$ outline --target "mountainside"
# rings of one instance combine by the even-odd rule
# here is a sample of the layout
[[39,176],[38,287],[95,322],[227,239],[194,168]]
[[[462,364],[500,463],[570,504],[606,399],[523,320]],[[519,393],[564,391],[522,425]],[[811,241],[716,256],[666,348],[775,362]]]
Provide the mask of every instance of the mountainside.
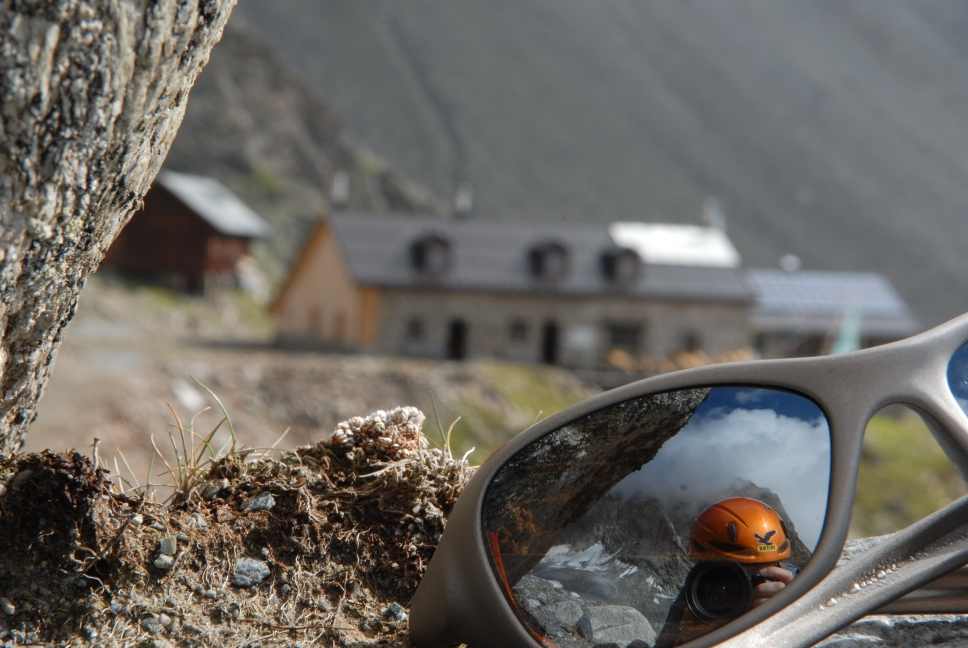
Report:
[[761,0],[665,2],[558,0],[464,0],[444,3],[427,0],[282,0],[241,3],[234,18],[257,34],[288,69],[328,102],[358,137],[385,155],[394,167],[445,197],[463,180],[474,186],[478,218],[516,219],[697,221],[704,199],[715,196],[725,208],[731,236],[750,265],[774,265],[782,253],[796,253],[809,268],[882,271],[894,281],[926,325],[968,308],[968,273],[964,273],[962,223],[968,208],[968,43],[968,4],[955,0],[917,2],[812,2]]
[[299,249],[311,225],[315,223],[326,205],[336,172],[345,173],[349,182],[347,206],[353,209],[432,212],[439,210],[434,198],[425,189],[396,172],[374,152],[353,139],[336,114],[313,93],[276,61],[272,51],[254,39],[239,21],[232,20],[192,93],[186,115],[165,165],[169,169],[215,177],[224,183],[273,224],[272,238],[256,248],[261,264],[274,280],[282,275],[293,252]]

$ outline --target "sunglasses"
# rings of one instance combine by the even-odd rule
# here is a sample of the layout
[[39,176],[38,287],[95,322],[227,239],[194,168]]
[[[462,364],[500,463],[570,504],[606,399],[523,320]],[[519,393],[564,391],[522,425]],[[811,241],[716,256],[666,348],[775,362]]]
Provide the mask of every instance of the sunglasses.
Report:
[[848,532],[865,429],[870,418],[885,405],[900,403],[917,410],[954,464],[968,473],[968,315],[925,333],[880,347],[828,357],[757,361],[697,368],[647,379],[609,391],[537,423],[495,452],[477,472],[452,510],[446,530],[411,605],[411,637],[418,648],[467,644],[475,648],[518,646],[571,648],[669,646],[809,646],[868,613],[968,612],[968,579],[958,568],[968,563],[968,497],[962,498],[838,565]]

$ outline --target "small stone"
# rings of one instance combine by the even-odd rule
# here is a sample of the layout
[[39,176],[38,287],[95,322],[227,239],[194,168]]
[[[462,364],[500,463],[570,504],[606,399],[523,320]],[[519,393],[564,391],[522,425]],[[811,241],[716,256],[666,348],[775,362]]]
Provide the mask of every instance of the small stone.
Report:
[[98,636],[98,632],[93,626],[87,625],[83,629],[83,633],[85,637],[88,641],[94,641]]
[[188,543],[190,539],[188,535],[183,532],[178,532],[176,535],[177,540],[180,542],[184,543]]
[[270,569],[266,563],[260,560],[249,558],[241,558],[236,562],[233,574],[233,581],[235,585],[246,588],[257,585],[267,578],[270,574]]
[[150,528],[160,531],[164,532],[166,530],[165,526],[158,521],[154,519],[149,525]]
[[0,597],[0,609],[8,616],[13,616],[16,612],[16,607],[12,601],[8,598],[4,597]]
[[159,543],[158,549],[159,555],[174,556],[177,550],[177,537],[171,535],[163,537]]
[[150,616],[142,619],[142,627],[151,634],[159,634],[163,631],[164,627],[156,616]]
[[224,489],[228,488],[229,484],[228,479],[223,478],[222,480],[210,482],[206,485],[202,492],[203,498],[207,500],[213,499]]
[[196,512],[189,517],[188,524],[189,527],[201,530],[208,530],[208,524],[205,518],[202,514]]
[[134,513],[130,518],[131,524],[138,526],[142,525],[144,521],[143,515],[139,513]]
[[270,550],[266,547],[262,547],[260,551],[261,555],[265,558],[268,558],[270,554]]
[[288,595],[291,591],[292,590],[291,586],[287,583],[283,583],[280,589],[281,594],[286,595]]
[[173,557],[165,554],[160,554],[153,562],[153,564],[157,569],[165,571],[170,570],[173,566],[175,561]]
[[270,492],[263,492],[250,500],[246,505],[245,510],[250,512],[265,511],[271,510],[275,505],[275,498]]
[[202,592],[202,594],[205,598],[212,599],[218,599],[218,592],[213,589],[207,589]]
[[124,605],[116,601],[112,601],[110,604],[110,609],[113,614],[118,615],[125,614],[127,611]]
[[161,613],[158,617],[158,620],[161,625],[166,627],[171,625],[172,621],[171,617],[165,613]]
[[408,614],[403,606],[396,602],[391,602],[382,612],[383,617],[396,622],[405,622],[408,618]]

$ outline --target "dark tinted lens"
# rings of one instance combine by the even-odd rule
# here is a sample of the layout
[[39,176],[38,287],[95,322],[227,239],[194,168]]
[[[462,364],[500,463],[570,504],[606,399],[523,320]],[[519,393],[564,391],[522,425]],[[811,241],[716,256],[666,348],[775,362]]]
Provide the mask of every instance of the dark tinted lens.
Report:
[[968,342],[959,348],[953,355],[948,366],[948,384],[954,396],[965,413],[968,414]]
[[542,437],[516,454],[496,473],[484,497],[483,526],[495,573],[515,612],[536,638],[548,637],[560,645],[583,647],[613,642],[624,647],[637,640],[652,646],[658,639],[679,644],[716,628],[689,611],[686,583],[695,572],[715,563],[731,563],[745,581],[714,571],[694,588],[718,624],[749,610],[749,571],[784,560],[802,567],[809,559],[822,530],[830,475],[830,442],[828,426],[820,408],[808,398],[787,391],[745,387],[718,387],[675,391],[633,399],[596,412]]

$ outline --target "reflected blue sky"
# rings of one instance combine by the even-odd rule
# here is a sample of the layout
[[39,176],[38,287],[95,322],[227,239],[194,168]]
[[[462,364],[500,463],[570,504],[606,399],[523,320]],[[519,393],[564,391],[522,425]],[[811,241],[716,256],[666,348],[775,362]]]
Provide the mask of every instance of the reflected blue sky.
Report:
[[721,496],[746,494],[732,491],[742,482],[750,482],[773,493],[778,497],[805,544],[813,550],[822,530],[830,479],[830,436],[827,421],[819,407],[808,398],[788,391],[749,387],[714,387],[684,429],[664,444],[654,459],[618,484],[614,490],[627,497],[641,496],[658,497],[683,506],[705,507]]
[[947,374],[949,387],[964,412],[968,415],[968,342],[959,348],[953,355],[949,362]]

